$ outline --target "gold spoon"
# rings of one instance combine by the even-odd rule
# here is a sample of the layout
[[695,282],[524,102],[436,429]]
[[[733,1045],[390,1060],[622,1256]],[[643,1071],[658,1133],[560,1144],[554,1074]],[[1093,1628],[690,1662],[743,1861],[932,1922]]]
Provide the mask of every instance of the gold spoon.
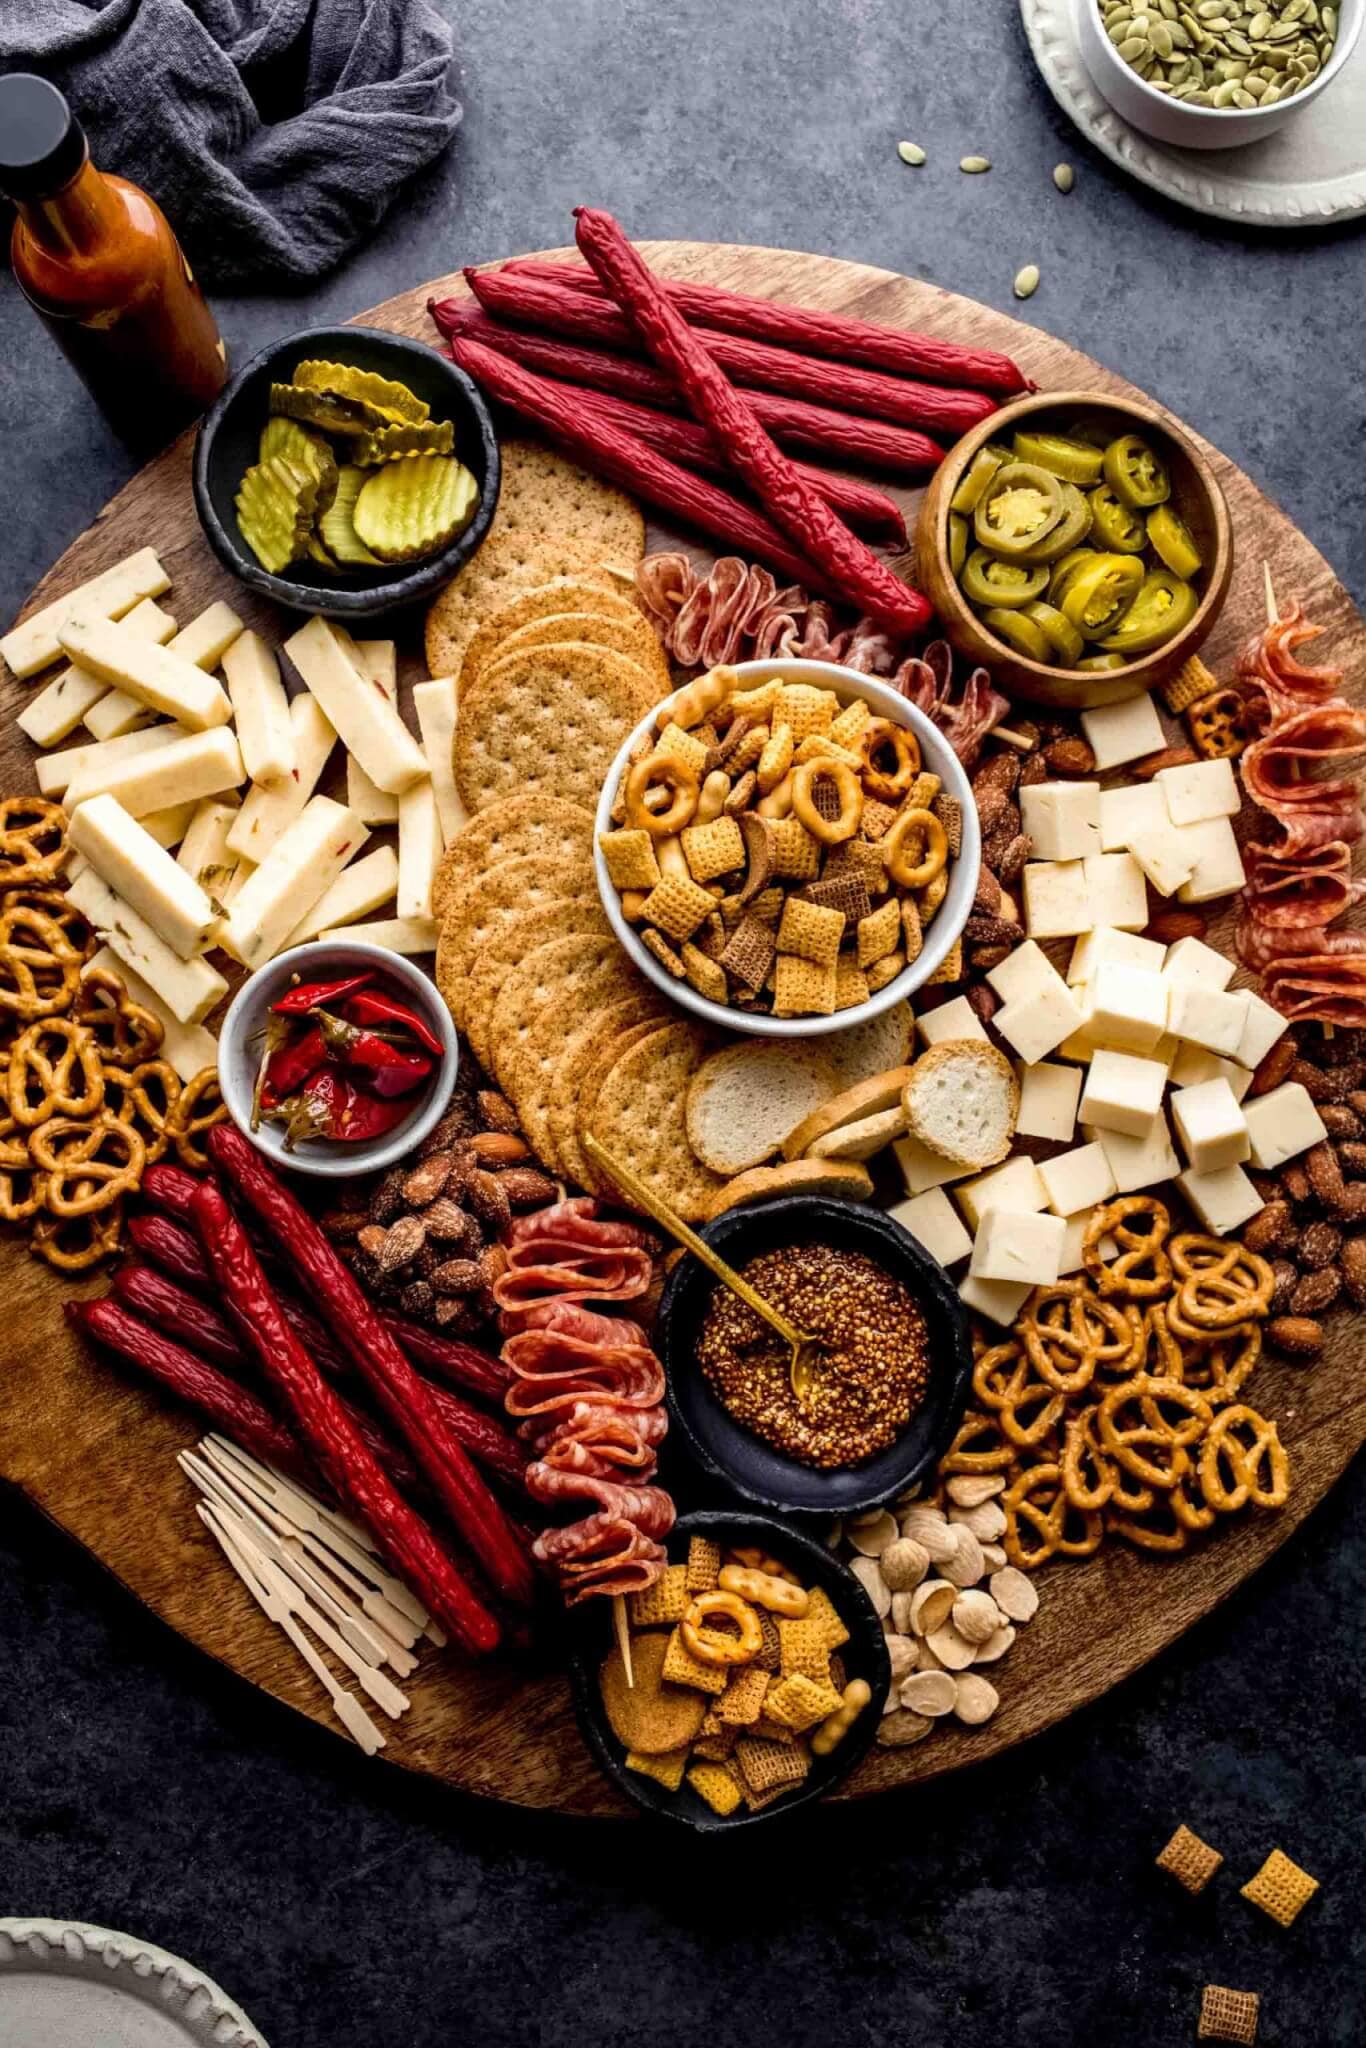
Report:
[[811,1390],[823,1346],[818,1339],[803,1331],[772,1306],[629,1167],[620,1161],[590,1133],[580,1137],[581,1149],[625,1194],[713,1272],[720,1281],[775,1330],[790,1348],[790,1385],[799,1405],[804,1404]]

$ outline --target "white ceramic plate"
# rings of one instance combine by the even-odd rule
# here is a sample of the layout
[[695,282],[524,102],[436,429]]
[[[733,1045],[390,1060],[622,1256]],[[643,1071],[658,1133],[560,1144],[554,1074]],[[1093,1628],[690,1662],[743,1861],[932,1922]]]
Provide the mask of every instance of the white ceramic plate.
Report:
[[145,2048],[265,2048],[267,2043],[238,2006],[203,1973],[165,1951],[127,1935],[90,1925],[42,1920],[0,1919],[0,2040],[6,2048]]
[[1325,93],[1270,137],[1238,149],[1217,153],[1183,150],[1153,141],[1129,126],[1102,97],[1084,65],[1076,25],[1076,0],[1020,0],[1023,24],[1038,66],[1056,101],[1077,126],[1116,166],[1173,200],[1202,213],[1241,224],[1283,228],[1309,227],[1366,216],[1366,36]]

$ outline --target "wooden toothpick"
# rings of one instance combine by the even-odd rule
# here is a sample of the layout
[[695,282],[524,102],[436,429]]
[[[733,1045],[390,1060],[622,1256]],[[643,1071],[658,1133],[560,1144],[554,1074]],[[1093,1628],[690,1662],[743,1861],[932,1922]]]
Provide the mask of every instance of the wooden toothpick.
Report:
[[1269,563],[1263,562],[1265,598],[1268,624],[1273,625],[1279,622],[1279,613]]
[[613,1620],[617,1644],[624,1668],[628,1688],[633,1689],[634,1682],[628,1618],[625,1597],[618,1592],[612,1596]]

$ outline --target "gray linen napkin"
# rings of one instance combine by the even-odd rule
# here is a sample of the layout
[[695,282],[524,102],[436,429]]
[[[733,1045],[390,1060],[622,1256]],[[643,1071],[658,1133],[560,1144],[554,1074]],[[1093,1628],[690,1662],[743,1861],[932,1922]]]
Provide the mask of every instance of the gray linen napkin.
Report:
[[201,274],[211,285],[249,287],[312,279],[327,271],[378,222],[405,181],[447,148],[463,111],[451,91],[452,36],[428,0],[88,0],[4,0],[0,7],[0,71],[34,69],[61,87],[89,133],[94,161],[145,186],[162,205]]

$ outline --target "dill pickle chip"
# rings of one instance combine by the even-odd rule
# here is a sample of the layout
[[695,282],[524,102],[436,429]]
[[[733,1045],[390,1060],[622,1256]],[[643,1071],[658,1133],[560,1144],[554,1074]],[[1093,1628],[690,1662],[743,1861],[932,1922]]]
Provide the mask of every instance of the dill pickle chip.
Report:
[[388,426],[362,436],[355,444],[354,459],[357,464],[371,466],[421,453],[449,455],[454,449],[454,428],[450,421]]
[[353,522],[354,505],[358,494],[367,479],[368,472],[353,465],[344,465],[339,469],[336,495],[319,520],[321,541],[338,563],[361,566],[379,566],[378,558],[356,534]]
[[479,488],[472,474],[452,456],[421,454],[385,464],[370,474],[356,498],[353,519],[358,536],[382,561],[397,562],[419,559],[450,543],[469,523],[479,504]]
[[337,477],[337,462],[331,448],[321,435],[304,426],[298,421],[281,415],[268,419],[261,436],[258,459],[262,462],[278,456],[315,475],[318,482],[318,510],[325,508],[335,494]]
[[329,551],[316,532],[310,532],[306,542],[304,552],[310,560],[319,565],[335,571],[340,568],[340,563]]
[[430,408],[403,383],[345,364],[313,359],[299,363],[295,369],[293,381],[295,385],[335,397],[369,404],[396,420],[421,423],[430,418]]
[[270,388],[270,412],[275,415],[285,415],[331,433],[346,435],[359,435],[396,423],[392,413],[368,401],[317,391],[293,384],[273,383]]
[[241,536],[267,570],[277,574],[305,548],[317,505],[318,485],[316,476],[277,455],[246,470],[235,500]]

